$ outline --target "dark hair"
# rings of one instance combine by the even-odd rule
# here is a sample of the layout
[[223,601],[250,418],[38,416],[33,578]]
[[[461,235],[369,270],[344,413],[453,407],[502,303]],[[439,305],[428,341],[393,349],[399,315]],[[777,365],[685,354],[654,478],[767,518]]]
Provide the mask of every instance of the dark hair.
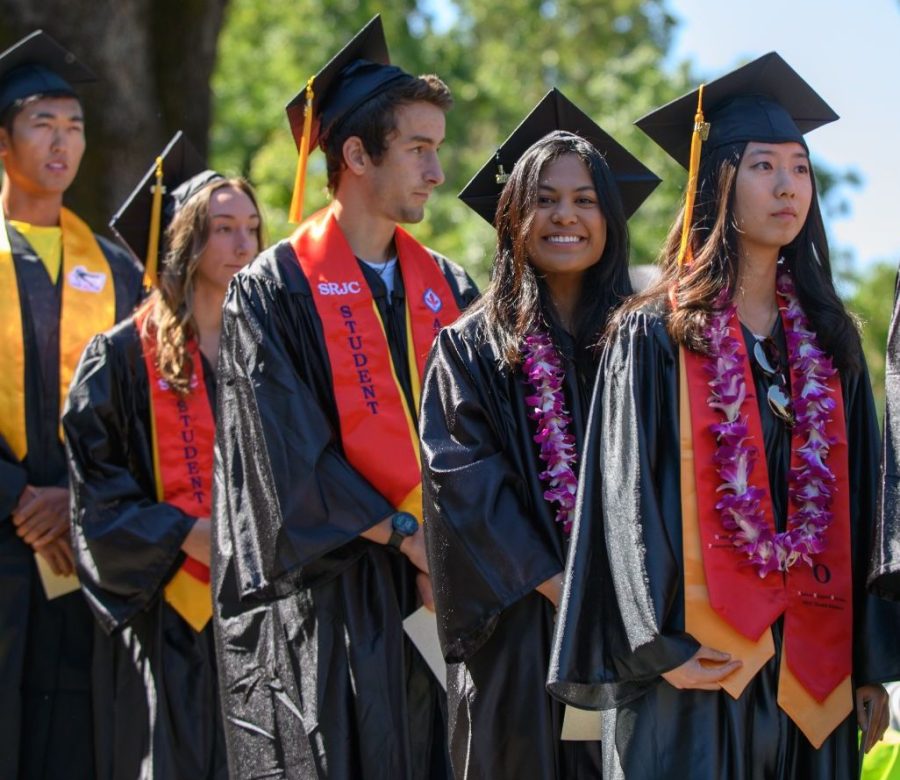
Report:
[[325,154],[327,173],[327,186],[332,193],[336,190],[344,167],[343,146],[349,137],[359,137],[367,154],[377,166],[388,148],[388,136],[396,130],[396,108],[418,102],[430,103],[446,113],[452,106],[453,100],[448,86],[437,75],[424,75],[401,83],[370,99],[342,120],[321,140],[320,145]]
[[[704,335],[709,318],[721,296],[730,296],[738,283],[739,228],[734,219],[734,203],[737,174],[747,143],[739,142],[713,150],[703,158],[698,173],[698,184],[690,234],[691,264],[679,270],[677,263],[682,229],[684,206],[670,229],[660,260],[662,273],[657,283],[625,304],[617,313],[611,329],[629,312],[666,300],[674,289],[676,305],[667,315],[667,330],[675,342],[700,353],[708,354],[708,345]],[[817,336],[818,343],[829,355],[840,370],[857,370],[860,366],[861,343],[856,323],[846,310],[835,289],[831,270],[828,245],[818,200],[815,178],[811,172],[812,198],[809,214],[797,237],[780,251],[787,268],[791,271],[799,301]]]
[[44,99],[70,98],[74,99],[80,103],[80,99],[76,96],[68,92],[57,90],[34,94],[16,100],[5,109],[0,117],[0,125],[12,138],[13,126],[16,118],[27,106]]
[[632,292],[628,272],[629,243],[626,217],[617,185],[603,155],[585,139],[567,132],[555,131],[533,144],[517,162],[501,194],[496,215],[497,243],[488,287],[478,306],[483,307],[491,338],[495,340],[502,362],[511,368],[519,363],[524,337],[539,325],[553,331],[554,314],[546,285],[527,257],[527,244],[537,206],[540,177],[547,165],[565,155],[575,155],[583,162],[591,177],[606,224],[606,242],[601,258],[584,273],[574,320],[574,335],[577,351],[595,347],[611,311]]

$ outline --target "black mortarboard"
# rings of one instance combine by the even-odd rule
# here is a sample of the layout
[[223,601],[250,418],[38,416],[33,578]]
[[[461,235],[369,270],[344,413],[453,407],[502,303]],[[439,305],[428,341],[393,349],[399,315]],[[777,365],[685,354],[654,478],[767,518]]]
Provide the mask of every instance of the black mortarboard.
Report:
[[659,178],[560,92],[555,88],[549,91],[502,144],[491,158],[473,177],[459,194],[459,198],[486,220],[493,225],[498,202],[508,174],[523,155],[533,144],[555,130],[566,131],[580,136],[589,142],[602,153],[617,183],[627,218],[632,215],[660,182]]
[[[224,177],[206,168],[202,158],[182,132],[178,130],[134,190],[120,207],[109,223],[115,234],[139,258],[144,259],[147,276],[153,283],[161,260],[162,235],[179,209],[198,192],[211,182]],[[162,197],[157,199],[157,185],[161,177]]]
[[[702,148],[709,150],[732,143],[751,141],[778,143],[794,141],[805,145],[803,134],[835,120],[839,117],[822,98],[775,52],[771,52],[703,86],[702,109],[710,128]],[[685,168],[689,167],[692,135],[699,94],[699,88],[647,114],[635,123]]]
[[[391,65],[380,16],[376,15],[330,60],[285,107],[292,133],[300,155],[291,212],[291,219],[298,222],[302,205],[302,194],[307,156],[327,134],[335,129],[341,121],[368,100],[405,81],[415,78],[396,66]],[[311,99],[312,110],[307,117],[307,104]]]
[[19,41],[0,55],[0,116],[17,100],[44,93],[54,93],[78,97],[72,85],[96,81],[94,73],[76,60],[75,56],[60,45],[51,36],[38,29]]

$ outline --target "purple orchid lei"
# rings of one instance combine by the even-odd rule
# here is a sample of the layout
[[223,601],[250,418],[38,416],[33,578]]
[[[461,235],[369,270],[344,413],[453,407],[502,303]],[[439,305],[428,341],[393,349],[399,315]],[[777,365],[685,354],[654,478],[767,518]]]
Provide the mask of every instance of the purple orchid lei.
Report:
[[826,426],[835,405],[826,382],[836,373],[831,360],[818,346],[795,292],[793,281],[787,271],[778,275],[777,288],[787,304],[784,309],[788,327],[786,334],[789,362],[797,387],[792,387],[795,422],[792,437],[803,465],[789,471],[789,498],[793,508],[788,517],[786,531],[777,534],[768,524],[761,503],[766,491],[748,483],[759,456],[758,448],[749,443],[748,416],[741,413],[747,392],[744,374],[744,356],[739,340],[731,335],[729,325],[735,313],[735,305],[727,305],[712,316],[706,332],[711,354],[706,367],[711,376],[709,405],[721,412],[724,421],[710,426],[718,445],[714,458],[721,483],[717,489],[722,495],[716,506],[733,545],[744,553],[762,578],[774,571],[784,572],[801,561],[812,566],[812,557],[825,549],[825,534],[832,520],[831,504],[835,477],[827,463],[830,447],[836,441],[826,435]]
[[537,422],[537,433],[533,438],[540,446],[540,458],[548,467],[538,475],[548,488],[543,494],[546,501],[558,504],[555,521],[561,523],[566,535],[570,533],[578,483],[573,468],[576,458],[574,435],[567,432],[571,419],[566,407],[562,387],[564,372],[559,354],[547,332],[535,331],[525,337],[523,349],[523,371],[535,393],[525,398],[529,408],[528,417]]

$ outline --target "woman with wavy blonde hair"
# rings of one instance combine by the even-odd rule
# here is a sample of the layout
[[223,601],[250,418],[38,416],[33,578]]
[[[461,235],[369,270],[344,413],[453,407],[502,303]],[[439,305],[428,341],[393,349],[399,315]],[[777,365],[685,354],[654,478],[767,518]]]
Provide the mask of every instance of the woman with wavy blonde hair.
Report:
[[[153,169],[112,223],[133,250],[149,246],[148,279],[154,277],[154,211],[166,225],[158,287],[128,321],[94,339],[85,351],[72,386],[64,420],[72,487],[77,567],[84,592],[107,638],[96,641],[93,687],[98,777],[227,778],[213,646],[209,577],[211,484],[215,425],[215,378],[222,304],[229,281],[262,249],[261,218],[251,185],[188,164],[190,151],[179,135],[162,154],[155,185]],[[167,193],[153,204],[153,193],[163,187]]]

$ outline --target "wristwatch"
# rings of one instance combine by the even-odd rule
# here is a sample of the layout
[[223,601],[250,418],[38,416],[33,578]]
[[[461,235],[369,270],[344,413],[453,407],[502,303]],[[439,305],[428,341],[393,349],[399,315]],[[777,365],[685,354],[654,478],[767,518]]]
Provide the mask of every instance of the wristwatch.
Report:
[[388,546],[398,549],[405,538],[414,534],[418,530],[419,526],[418,522],[415,516],[410,513],[403,511],[398,511],[393,514],[391,518],[392,533],[387,543]]

